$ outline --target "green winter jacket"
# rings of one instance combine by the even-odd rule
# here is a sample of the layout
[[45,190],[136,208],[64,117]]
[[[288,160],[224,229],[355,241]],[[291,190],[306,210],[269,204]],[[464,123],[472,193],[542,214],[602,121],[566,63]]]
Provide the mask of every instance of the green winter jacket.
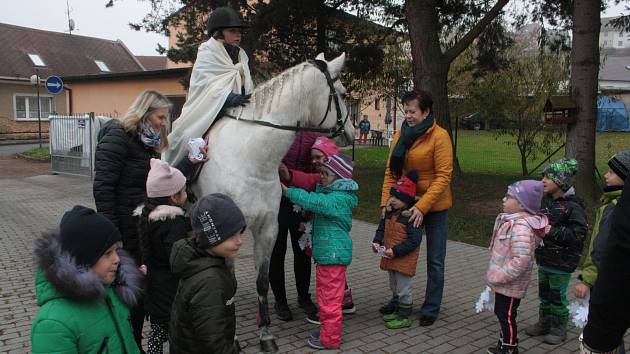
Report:
[[128,306],[135,306],[141,292],[141,276],[132,258],[123,251],[118,251],[121,259],[116,280],[111,286],[103,285],[95,272],[81,270],[69,256],[62,251],[55,235],[49,235],[37,241],[35,251],[39,266],[35,275],[37,303],[40,308],[32,324],[31,339],[32,353],[140,353],[134,339],[130,323]]
[[237,284],[233,273],[227,266],[224,258],[212,256],[204,250],[197,247],[195,241],[191,239],[183,239],[174,243],[171,253],[171,268],[174,275],[180,279],[176,295],[172,306],[169,333],[170,354],[195,353],[217,353],[226,354],[237,353],[234,344],[236,321],[234,300]]
[[600,201],[601,205],[597,211],[589,245],[583,260],[582,269],[579,279],[584,283],[590,287],[594,285],[597,278],[598,271],[597,270],[599,261],[596,253],[601,254],[604,250],[610,229],[611,218],[613,210],[623,190],[614,190],[605,193],[601,196]]
[[349,233],[352,226],[352,210],[358,205],[358,198],[355,193],[358,189],[358,184],[351,179],[338,179],[325,188],[317,184],[315,192],[310,192],[297,188],[289,188],[285,195],[289,200],[305,209],[314,213],[312,221],[312,255],[316,263],[324,265],[350,265],[352,258],[352,240]]

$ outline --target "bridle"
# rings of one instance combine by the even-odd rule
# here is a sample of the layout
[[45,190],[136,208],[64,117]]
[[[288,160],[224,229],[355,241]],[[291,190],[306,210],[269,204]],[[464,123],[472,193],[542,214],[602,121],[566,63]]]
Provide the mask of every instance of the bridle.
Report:
[[[324,74],[325,77],[330,90],[327,108],[321,121],[316,127],[302,127],[299,121],[296,126],[286,125],[281,125],[265,121],[241,118],[240,114],[238,117],[230,114],[225,113],[223,116],[240,121],[246,122],[269,127],[276,129],[294,131],[296,132],[305,131],[327,134],[329,138],[334,138],[346,132],[344,127],[349,117],[349,110],[347,110],[345,118],[342,117],[339,98],[333,83],[339,80],[338,76],[333,79],[327,69],[327,63],[324,61],[315,59],[307,61]],[[322,125],[326,120],[331,108],[333,102],[336,109],[336,125],[332,128],[321,128]]]

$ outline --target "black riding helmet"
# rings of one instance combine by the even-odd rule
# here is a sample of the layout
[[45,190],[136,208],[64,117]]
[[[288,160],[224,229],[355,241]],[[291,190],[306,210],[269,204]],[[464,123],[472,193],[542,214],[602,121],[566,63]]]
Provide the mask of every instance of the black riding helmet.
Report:
[[211,13],[208,19],[207,24],[208,34],[212,37],[215,31],[220,30],[226,28],[243,28],[248,27],[244,22],[239,14],[233,9],[229,7],[218,7]]

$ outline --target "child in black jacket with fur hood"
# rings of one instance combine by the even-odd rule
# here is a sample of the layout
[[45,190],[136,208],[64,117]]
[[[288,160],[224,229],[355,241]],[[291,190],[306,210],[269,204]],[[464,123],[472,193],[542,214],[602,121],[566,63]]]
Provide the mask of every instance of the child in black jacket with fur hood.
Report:
[[139,232],[141,243],[141,255],[147,274],[147,285],[145,301],[145,311],[149,318],[151,329],[148,342],[148,354],[161,354],[163,350],[163,345],[168,339],[168,327],[170,319],[170,314],[178,283],[171,271],[169,262],[172,245],[177,241],[186,237],[189,230],[189,223],[184,216],[185,212],[182,208],[187,199],[186,186],[186,178],[179,170],[171,167],[168,163],[155,159],[151,159],[151,166],[146,183],[147,197],[145,204],[137,208],[134,214],[140,217],[139,226]]

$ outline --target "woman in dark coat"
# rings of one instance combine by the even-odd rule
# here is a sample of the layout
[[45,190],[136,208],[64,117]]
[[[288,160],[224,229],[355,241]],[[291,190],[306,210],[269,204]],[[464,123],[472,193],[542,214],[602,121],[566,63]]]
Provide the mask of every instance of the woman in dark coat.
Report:
[[[168,99],[157,91],[147,90],[140,94],[122,119],[109,121],[100,132],[95,154],[95,175],[93,187],[93,193],[97,210],[109,218],[120,231],[124,249],[140,264],[140,249],[136,218],[132,215],[135,208],[146,200],[146,181],[150,166],[150,158],[159,157],[159,153],[167,147],[168,119],[171,104]],[[144,318],[143,305],[141,304],[131,310],[131,320],[135,338],[140,350]]]

